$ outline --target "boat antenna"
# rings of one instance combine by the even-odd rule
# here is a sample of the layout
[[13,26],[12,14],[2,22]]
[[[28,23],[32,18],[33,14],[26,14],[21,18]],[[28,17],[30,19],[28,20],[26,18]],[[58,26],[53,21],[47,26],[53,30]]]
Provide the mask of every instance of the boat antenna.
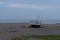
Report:
[[39,19],[39,15],[36,20],[37,23]]

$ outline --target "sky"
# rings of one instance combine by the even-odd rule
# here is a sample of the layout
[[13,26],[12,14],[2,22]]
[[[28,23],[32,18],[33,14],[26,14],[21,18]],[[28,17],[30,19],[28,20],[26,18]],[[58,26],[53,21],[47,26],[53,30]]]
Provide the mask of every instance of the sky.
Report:
[[60,0],[0,0],[0,20],[35,20],[39,15],[40,19],[41,20],[60,20]]

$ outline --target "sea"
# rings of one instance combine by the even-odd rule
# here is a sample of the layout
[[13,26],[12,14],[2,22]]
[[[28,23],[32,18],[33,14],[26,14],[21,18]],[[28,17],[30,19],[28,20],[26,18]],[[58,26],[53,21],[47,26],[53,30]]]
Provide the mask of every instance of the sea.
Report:
[[[31,20],[0,20],[0,23],[30,23]],[[58,24],[56,23],[60,24],[60,20],[41,20],[38,22],[41,22],[41,24]]]

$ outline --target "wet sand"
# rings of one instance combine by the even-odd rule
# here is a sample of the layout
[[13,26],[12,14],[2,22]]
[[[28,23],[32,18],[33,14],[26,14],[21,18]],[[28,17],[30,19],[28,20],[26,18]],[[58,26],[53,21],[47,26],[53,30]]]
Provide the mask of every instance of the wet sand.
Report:
[[26,23],[0,23],[0,40],[11,40],[11,38],[16,37],[20,37],[22,35],[35,35],[33,34],[40,35],[60,35],[60,24],[41,24],[43,25],[41,26],[45,28],[30,28],[27,29],[22,26]]

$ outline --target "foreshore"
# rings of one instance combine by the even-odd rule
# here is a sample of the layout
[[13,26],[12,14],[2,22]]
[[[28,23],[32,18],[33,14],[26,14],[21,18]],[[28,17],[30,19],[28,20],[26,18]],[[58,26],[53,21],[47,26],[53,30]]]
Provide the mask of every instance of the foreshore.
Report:
[[23,27],[25,23],[0,23],[0,39],[3,40],[11,40],[11,38],[16,37],[18,37],[22,35],[60,35],[60,24],[44,24],[40,25],[44,28],[27,28],[27,29]]

